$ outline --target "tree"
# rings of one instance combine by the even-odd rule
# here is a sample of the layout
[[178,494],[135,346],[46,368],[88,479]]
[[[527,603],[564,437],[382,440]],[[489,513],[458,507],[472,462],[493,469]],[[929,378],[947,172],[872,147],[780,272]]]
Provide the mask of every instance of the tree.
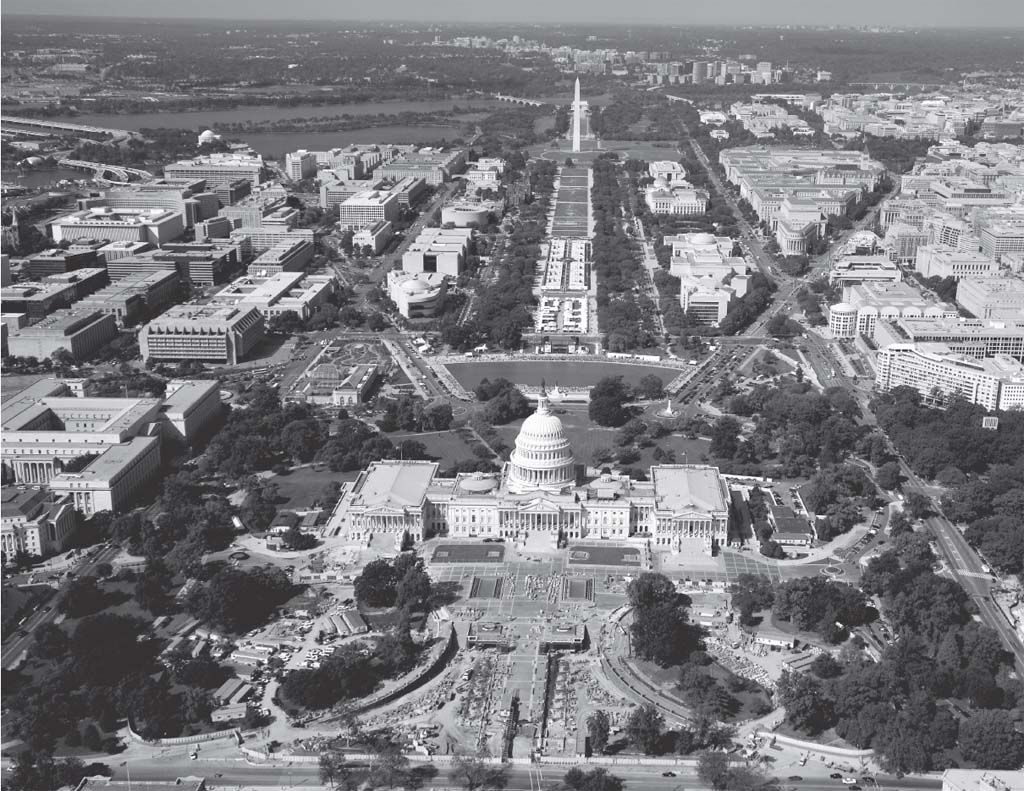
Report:
[[656,751],[664,725],[664,718],[653,704],[644,704],[632,710],[625,726],[625,732],[630,741],[646,754],[650,755]]
[[482,756],[471,756],[459,755],[452,760],[451,777],[468,791],[475,791],[486,788],[493,789],[503,788],[506,781],[504,769],[486,762]]
[[641,398],[652,399],[656,399],[664,397],[664,381],[659,377],[652,374],[648,374],[641,378],[636,387],[637,396]]
[[587,729],[590,740],[590,746],[593,753],[602,753],[605,749],[608,743],[610,731],[610,721],[607,713],[602,710],[597,710],[587,718]]
[[602,378],[591,390],[588,410],[589,418],[601,426],[616,427],[623,425],[629,419],[629,411],[625,408],[625,404],[629,398],[630,393],[621,376]]
[[423,608],[429,600],[432,592],[431,579],[419,564],[408,569],[396,585],[396,606],[408,608]]
[[395,602],[397,581],[394,567],[385,559],[377,559],[367,564],[354,582],[354,590],[356,598],[360,603],[370,607],[384,607],[391,606]]
[[911,519],[917,520],[926,518],[934,513],[934,509],[931,498],[918,492],[910,492],[905,497],[904,506]]
[[712,456],[730,458],[735,454],[739,446],[739,438],[741,426],[738,420],[734,417],[726,415],[716,421],[711,431],[711,443],[708,451]]
[[730,767],[730,760],[728,754],[715,751],[706,751],[699,754],[697,770],[698,777],[715,791],[724,791],[728,786]]
[[89,722],[86,726],[82,734],[82,744],[89,750],[95,752],[100,750],[102,745],[102,737],[98,729],[95,724]]
[[631,580],[626,589],[627,597],[632,606],[641,608],[658,606],[667,603],[674,603],[677,597],[675,586],[671,580],[663,574],[651,572],[644,572]]
[[371,776],[376,780],[391,789],[404,783],[409,778],[409,759],[400,751],[396,745],[388,745],[377,753],[371,761]]
[[33,654],[40,659],[49,660],[58,659],[67,653],[69,645],[68,638],[60,627],[51,622],[41,625],[35,629],[33,640]]
[[770,608],[774,601],[774,590],[770,579],[758,574],[741,574],[730,588],[733,609],[739,613],[741,624],[750,625],[754,613]]
[[138,580],[134,589],[135,600],[143,608],[154,614],[160,613],[167,605],[167,595],[172,583],[172,573],[160,558],[152,558],[147,561],[145,573]]
[[903,509],[893,512],[889,520],[889,532],[892,539],[895,539],[904,533],[913,532],[913,524]]
[[976,712],[969,718],[961,722],[959,732],[959,743],[965,759],[984,769],[1018,769],[1024,759],[1024,736],[1015,729],[1013,713],[1005,710],[985,710]]
[[221,569],[208,582],[193,589],[186,602],[187,609],[195,616],[236,633],[244,632],[265,622],[272,612],[291,595],[292,589],[290,579],[281,569],[269,566],[245,570],[229,567]]
[[822,682],[810,674],[784,671],[778,683],[777,691],[779,702],[785,707],[787,721],[796,728],[815,736],[833,724],[833,711],[832,702],[825,693]]
[[319,760],[319,768],[320,782],[332,788],[337,788],[346,784],[351,775],[351,769],[348,765],[342,752],[333,750],[320,753]]
[[586,771],[579,767],[573,767],[565,775],[563,779],[563,786],[574,791],[622,791],[625,785],[622,779],[610,773],[605,768],[597,768]]
[[66,614],[71,618],[79,618],[99,611],[104,607],[106,600],[106,594],[99,586],[96,578],[91,576],[83,576],[72,580],[58,599],[57,606],[58,610]]
[[875,478],[877,484],[883,489],[890,490],[895,490],[900,488],[904,479],[902,475],[899,463],[894,461],[890,461],[883,464],[877,469]]

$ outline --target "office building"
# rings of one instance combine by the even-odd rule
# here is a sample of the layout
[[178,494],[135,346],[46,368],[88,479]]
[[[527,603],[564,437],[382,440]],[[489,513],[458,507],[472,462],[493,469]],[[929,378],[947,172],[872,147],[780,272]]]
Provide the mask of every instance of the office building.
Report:
[[1014,277],[981,277],[961,280],[957,285],[956,302],[977,319],[1012,320],[1024,317],[1024,280]]
[[[210,424],[221,412],[219,384],[215,381],[169,381],[164,398],[98,398],[89,396],[86,389],[79,398],[73,394],[77,391],[67,381],[45,378],[13,396],[5,404],[3,420],[3,460],[5,479],[26,483],[47,484],[73,461],[92,456],[100,458],[110,449],[123,446],[139,436],[157,440],[162,437],[181,443],[191,444],[203,437]],[[109,457],[103,468],[110,472]]]
[[1009,219],[987,223],[982,226],[979,233],[980,246],[983,253],[990,258],[996,261],[1002,261],[1007,254],[1024,254],[1024,216],[1019,216],[1013,220]]
[[8,353],[13,356],[34,357],[41,360],[50,357],[60,348],[71,353],[75,360],[80,362],[90,360],[98,350],[117,335],[117,327],[113,317],[94,310],[65,309],[56,311],[37,323],[8,334]]
[[280,247],[286,245],[291,246],[301,242],[306,242],[310,245],[314,244],[314,229],[289,228],[283,225],[272,225],[264,224],[257,226],[242,226],[233,231],[229,238],[231,242],[240,246],[246,258],[259,256],[272,248]]
[[396,181],[410,177],[421,178],[429,185],[436,185],[450,181],[452,176],[464,171],[466,160],[466,151],[461,149],[457,150],[422,148],[417,151],[402,153],[375,171],[375,176]]
[[935,406],[942,406],[954,397],[959,397],[990,411],[1000,411],[1024,408],[1024,365],[1010,356],[1002,355],[981,359],[953,352],[946,343],[922,343],[918,344],[891,344],[879,350],[876,360],[876,386],[885,392],[897,387],[911,387],[920,393],[925,403]]
[[369,247],[373,255],[379,255],[393,237],[392,224],[388,221],[379,221],[371,225],[363,227],[354,233],[352,241],[353,247],[364,250]]
[[287,196],[275,190],[270,192],[262,191],[250,194],[237,202],[220,210],[219,216],[226,218],[231,222],[233,228],[244,226],[258,226],[264,223],[266,218],[281,209],[291,209],[287,205]]
[[149,251],[153,249],[153,245],[148,242],[122,240],[108,243],[99,248],[97,252],[101,260],[109,266],[112,263],[121,259],[128,258]]
[[81,301],[78,308],[94,310],[113,316],[119,327],[128,327],[158,314],[178,299],[180,292],[181,281],[177,270],[161,270],[152,272],[141,272],[121,278]]
[[844,287],[856,283],[879,282],[897,283],[902,280],[902,272],[897,264],[891,260],[883,244],[883,240],[870,231],[861,231],[851,234],[843,246],[833,253],[829,275],[830,282]]
[[216,215],[219,209],[219,200],[216,194],[208,190],[204,179],[159,179],[153,182],[109,189],[77,200],[79,210],[106,207],[116,210],[127,209],[162,209],[182,214],[186,227],[191,228],[198,222]]
[[301,149],[295,152],[286,154],[285,161],[285,172],[288,177],[295,181],[303,180],[315,176],[317,171],[317,158],[314,153]]
[[84,268],[93,268],[101,266],[102,262],[96,252],[84,250],[78,251],[64,250],[52,248],[29,257],[27,267],[29,276],[34,279],[38,279],[51,275],[65,273]]
[[70,496],[76,510],[88,517],[100,511],[121,512],[131,506],[141,491],[154,482],[160,468],[160,438],[150,437],[136,437],[123,444],[113,446],[104,451],[92,462],[80,472],[62,472],[55,475],[49,481],[50,490],[57,495]]
[[893,321],[900,318],[926,318],[956,319],[959,315],[956,306],[947,303],[927,302],[917,290],[905,283],[872,282],[868,283],[856,283],[846,286],[843,291],[843,302],[834,305],[829,308],[829,328],[835,338],[852,338],[862,335],[872,337],[878,320]]
[[184,219],[181,213],[163,209],[113,209],[109,207],[100,207],[72,213],[50,223],[50,235],[57,242],[85,239],[96,240],[146,242],[158,246],[179,238],[185,231]]
[[465,473],[449,479],[439,477],[436,462],[385,461],[372,463],[346,492],[338,506],[342,533],[354,538],[383,533],[393,534],[398,545],[405,538],[419,543],[428,534],[446,533],[453,538],[487,537],[520,540],[538,533],[548,536],[553,547],[560,537],[627,540],[641,533],[652,547],[678,553],[711,553],[727,543],[730,499],[726,485],[716,468],[702,465],[664,465],[651,468],[651,481],[634,481],[627,475],[606,474],[588,478],[576,462],[560,419],[551,412],[547,394],[541,391],[536,412],[523,422],[511,458],[500,473]]
[[458,229],[424,228],[416,239],[403,254],[402,267],[405,272],[435,272],[456,277],[462,274],[472,241],[473,233],[472,229]]
[[901,318],[894,321],[878,321],[873,340],[879,348],[896,343],[915,343],[938,342],[948,345],[952,352],[978,358],[1005,355],[1024,361],[1024,320],[1006,321],[971,319],[942,319],[922,317],[918,318]]
[[13,562],[20,552],[33,557],[45,557],[63,551],[77,526],[77,517],[70,497],[55,496],[42,487],[4,486],[0,491],[0,517],[2,521],[0,532],[0,548],[5,562]]
[[398,219],[399,211],[399,200],[396,194],[382,190],[371,190],[358,193],[345,200],[338,206],[339,216],[338,226],[343,230],[356,230],[382,222],[393,222]]
[[117,280],[137,274],[171,270],[177,271],[181,279],[199,286],[206,286],[224,282],[230,273],[241,266],[241,246],[225,240],[213,242],[172,243],[159,250],[150,251],[118,260],[107,265],[111,280]]
[[326,178],[322,176],[320,191],[320,207],[328,210],[341,205],[345,201],[354,196],[363,192],[383,189],[386,182],[381,178],[355,179],[342,179]]
[[[252,186],[257,186],[265,180],[265,168],[263,158],[256,154],[231,152],[233,153],[215,153],[177,162],[164,167],[164,176],[168,179],[204,179],[211,190],[232,186],[236,181],[247,181]],[[233,202],[221,200],[226,204]]]
[[898,222],[887,226],[883,240],[882,246],[888,253],[891,260],[895,263],[905,266],[912,266],[916,259],[919,247],[930,242],[930,238],[927,232],[911,224]]
[[284,271],[265,277],[255,276],[251,274],[243,275],[222,289],[210,299],[209,305],[234,307],[239,309],[256,308],[267,320],[292,311],[302,320],[308,319],[324,305],[335,291],[335,279],[329,275],[315,275],[307,276],[301,271]]
[[282,272],[300,272],[304,270],[314,257],[314,244],[310,241],[303,239],[295,241],[287,241],[271,246],[251,261],[248,267],[248,274],[256,276],[270,276]]
[[409,319],[434,317],[443,304],[446,293],[446,278],[444,274],[425,272],[412,273],[399,270],[390,270],[387,278],[389,298],[394,302],[402,316]]
[[241,308],[188,304],[174,307],[144,326],[139,333],[139,345],[144,360],[171,361],[189,360],[234,365],[245,359],[264,337],[265,323],[262,314],[254,307]]
[[67,308],[110,282],[106,270],[102,268],[84,268],[65,273],[49,275],[36,282],[21,282],[4,287],[0,293],[4,312],[22,314],[26,316],[28,324],[38,322],[55,311]]
[[914,266],[919,275],[924,278],[938,277],[943,278],[951,277],[956,279],[982,277],[997,273],[999,268],[995,261],[982,253],[958,250],[938,244],[929,244],[918,247]]
[[234,228],[232,223],[228,218],[221,216],[217,216],[201,222],[196,223],[194,231],[196,242],[203,242],[215,239],[228,239]]

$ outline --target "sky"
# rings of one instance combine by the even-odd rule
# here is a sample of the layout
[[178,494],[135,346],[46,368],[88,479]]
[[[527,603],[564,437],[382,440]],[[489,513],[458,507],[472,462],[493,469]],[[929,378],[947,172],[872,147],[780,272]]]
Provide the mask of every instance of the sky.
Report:
[[706,24],[751,25],[800,24],[818,25],[1024,27],[1024,3],[1020,0],[729,0],[715,3],[684,0],[515,0],[511,2],[488,2],[484,0],[386,0],[380,3],[351,0],[201,0],[137,0],[130,4],[117,0],[3,0],[3,14],[95,15],[129,17],[304,20],[324,19],[347,20],[552,23],[573,22],[580,24]]

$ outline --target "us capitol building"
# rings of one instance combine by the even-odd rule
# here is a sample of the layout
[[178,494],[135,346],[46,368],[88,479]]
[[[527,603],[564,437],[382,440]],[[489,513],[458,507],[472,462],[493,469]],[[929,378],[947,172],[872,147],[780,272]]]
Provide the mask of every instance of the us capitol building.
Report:
[[498,537],[522,543],[537,533],[549,536],[553,546],[561,539],[649,540],[652,548],[674,552],[711,553],[728,539],[730,496],[725,482],[716,467],[701,465],[653,465],[649,482],[640,482],[620,474],[587,475],[575,459],[560,418],[552,414],[546,392],[542,389],[536,411],[524,421],[510,459],[499,473],[462,473],[453,478],[438,477],[438,463],[425,461],[382,461],[371,464],[344,493],[331,520],[344,536],[366,542],[371,535],[392,534],[399,545],[406,536],[415,543],[440,534],[453,538]]

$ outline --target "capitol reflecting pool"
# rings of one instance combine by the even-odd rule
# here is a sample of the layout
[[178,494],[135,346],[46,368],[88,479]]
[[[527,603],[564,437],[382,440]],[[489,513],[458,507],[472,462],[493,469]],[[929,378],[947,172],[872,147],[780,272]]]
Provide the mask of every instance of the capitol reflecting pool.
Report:
[[532,361],[513,362],[505,361],[447,364],[447,368],[463,387],[472,391],[483,378],[491,379],[504,378],[516,384],[539,385],[542,379],[550,386],[557,384],[564,387],[589,387],[608,376],[622,376],[625,382],[636,385],[644,376],[653,374],[660,377],[666,385],[679,375],[679,370],[655,365],[635,364],[588,360]]

